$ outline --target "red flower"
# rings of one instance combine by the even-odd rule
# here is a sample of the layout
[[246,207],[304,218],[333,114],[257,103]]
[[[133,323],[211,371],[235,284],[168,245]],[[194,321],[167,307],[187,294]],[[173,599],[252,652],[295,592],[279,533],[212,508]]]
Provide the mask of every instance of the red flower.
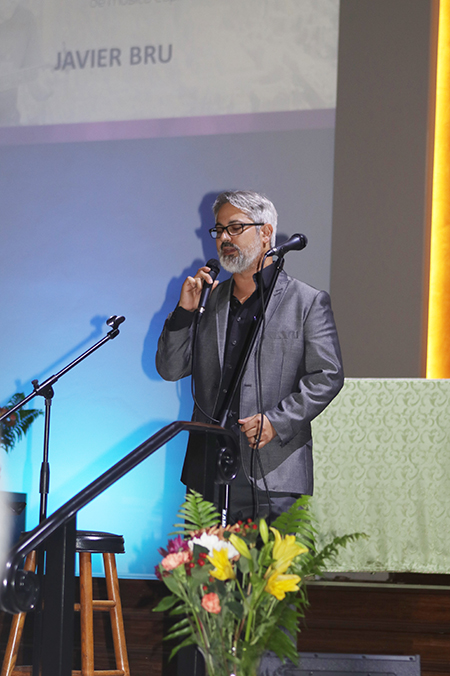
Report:
[[214,614],[218,614],[221,612],[221,608],[219,598],[217,594],[212,592],[213,593],[206,594],[202,599],[201,604],[203,608],[209,612]]

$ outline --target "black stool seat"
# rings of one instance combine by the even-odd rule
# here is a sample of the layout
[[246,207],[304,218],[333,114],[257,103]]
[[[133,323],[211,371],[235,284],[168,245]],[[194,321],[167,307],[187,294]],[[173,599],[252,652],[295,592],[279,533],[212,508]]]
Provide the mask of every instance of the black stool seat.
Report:
[[76,552],[97,553],[110,553],[119,554],[125,552],[123,536],[114,534],[108,532],[86,531],[76,531]]
[[[124,538],[123,536],[107,532],[91,531],[80,531],[76,530],[76,543],[75,545],[77,553],[85,552],[88,553],[109,553],[118,554],[125,553],[124,542]],[[25,531],[20,537],[22,538],[28,534]]]

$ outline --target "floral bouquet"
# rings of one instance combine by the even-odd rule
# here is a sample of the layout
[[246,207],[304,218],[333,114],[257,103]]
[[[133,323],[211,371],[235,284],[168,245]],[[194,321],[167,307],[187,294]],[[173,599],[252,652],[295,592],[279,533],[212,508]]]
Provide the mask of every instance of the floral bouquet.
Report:
[[300,620],[307,604],[304,582],[305,578],[323,571],[325,562],[336,556],[339,547],[361,536],[356,534],[335,539],[320,552],[314,550],[314,528],[308,508],[309,497],[302,497],[269,527],[263,518],[257,524],[250,520],[222,528],[219,515],[212,504],[204,500],[198,493],[191,490],[178,515],[185,520],[183,524],[175,524],[178,535],[168,543],[167,550],[159,549],[163,558],[155,572],[172,593],[160,601],[155,611],[170,611],[172,615],[181,616],[172,626],[166,638],[181,641],[172,651],[171,657],[183,646],[196,645],[203,655],[209,676],[250,676],[256,673],[261,656],[266,651],[273,651],[282,661],[286,658],[297,664],[298,656],[296,643]]

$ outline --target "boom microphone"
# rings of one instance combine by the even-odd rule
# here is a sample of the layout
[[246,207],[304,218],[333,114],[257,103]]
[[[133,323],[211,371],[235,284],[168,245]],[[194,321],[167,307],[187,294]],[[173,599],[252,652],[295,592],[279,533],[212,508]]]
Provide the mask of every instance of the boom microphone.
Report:
[[278,246],[274,247],[267,252],[265,256],[267,257],[275,255],[279,257],[283,257],[287,252],[294,250],[301,250],[305,248],[308,241],[305,235],[301,234],[294,234],[286,241]]
[[[198,307],[198,322],[203,315],[211,290],[212,284],[204,282],[202,291]],[[213,281],[213,283],[219,273],[220,269],[219,261],[216,259],[210,259],[205,265],[210,268],[209,274]]]

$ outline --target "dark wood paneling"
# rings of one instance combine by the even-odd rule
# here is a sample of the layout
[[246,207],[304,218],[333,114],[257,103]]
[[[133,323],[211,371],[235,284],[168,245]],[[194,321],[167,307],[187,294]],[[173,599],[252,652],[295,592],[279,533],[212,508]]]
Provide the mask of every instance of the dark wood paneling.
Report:
[[450,591],[446,589],[406,588],[392,588],[349,586],[309,585],[310,607],[305,617],[306,626],[299,636],[298,645],[300,651],[395,655],[412,655],[419,654],[421,658],[422,674],[450,674]]
[[[299,650],[303,652],[398,655],[421,655],[422,676],[450,676],[450,589],[444,588],[393,587],[348,585],[315,585],[308,585],[310,604],[298,642]],[[162,641],[168,618],[151,611],[166,591],[160,582],[140,580],[121,580],[120,585],[123,605],[126,636],[132,676],[175,676],[175,664],[166,662],[171,647]],[[95,668],[113,668],[113,649],[108,617],[103,613],[95,613]],[[32,628],[32,613],[27,618],[18,664],[31,661]],[[0,612],[0,649],[3,656],[8,635],[10,616]],[[74,668],[79,668],[79,628],[76,622],[74,660]],[[104,581],[97,578],[94,582],[96,597],[104,595]]]

